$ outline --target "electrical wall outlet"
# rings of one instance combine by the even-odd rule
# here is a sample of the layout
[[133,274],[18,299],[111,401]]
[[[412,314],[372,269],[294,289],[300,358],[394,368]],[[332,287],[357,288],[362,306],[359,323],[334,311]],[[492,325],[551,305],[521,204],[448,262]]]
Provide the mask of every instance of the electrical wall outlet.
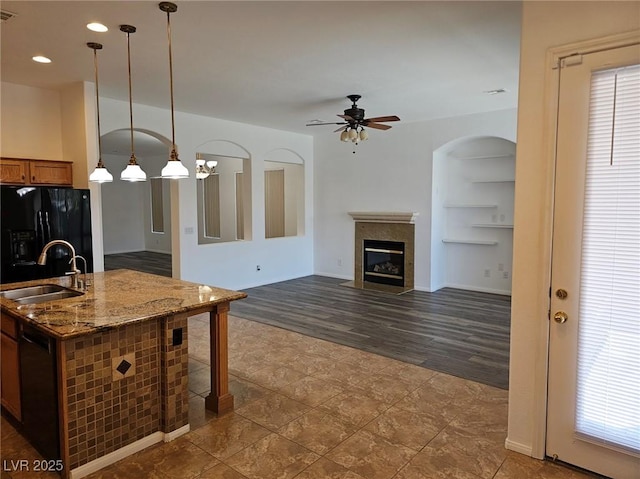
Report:
[[340,268],[342,265],[342,259],[340,258],[338,259],[337,260],[337,264]]
[[484,276],[485,278],[489,278],[491,274],[491,273],[490,269],[485,269],[484,272]]
[[498,271],[504,271],[504,264],[500,263],[498,265]]
[[509,272],[505,272],[507,271],[503,272],[503,278],[505,279],[509,279]]

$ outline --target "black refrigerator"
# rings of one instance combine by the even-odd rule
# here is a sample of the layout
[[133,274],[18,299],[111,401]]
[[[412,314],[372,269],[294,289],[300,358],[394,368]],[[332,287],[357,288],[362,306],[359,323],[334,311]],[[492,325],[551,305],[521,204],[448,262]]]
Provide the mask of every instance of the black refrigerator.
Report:
[[[91,230],[90,191],[86,189],[56,188],[2,185],[0,199],[1,258],[0,283],[7,283],[62,276],[70,269],[71,252],[63,246],[55,246],[49,249],[46,266],[37,265],[37,259],[45,244],[54,239],[66,240],[73,245],[77,255],[83,256],[87,263],[87,272],[93,272],[93,260]],[[80,260],[77,267],[82,268],[83,264]]]

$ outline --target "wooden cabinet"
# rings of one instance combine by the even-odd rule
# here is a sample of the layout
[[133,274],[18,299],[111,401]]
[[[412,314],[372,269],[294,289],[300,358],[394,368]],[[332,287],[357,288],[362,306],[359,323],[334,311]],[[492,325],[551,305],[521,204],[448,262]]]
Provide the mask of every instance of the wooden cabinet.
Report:
[[72,163],[59,161],[0,158],[0,182],[4,184],[21,185],[62,186],[72,186],[73,182],[72,167]]
[[2,314],[1,318],[2,330],[0,337],[1,342],[0,346],[1,362],[1,405],[14,416],[17,420],[21,420],[20,370],[19,360],[18,329],[17,320],[9,316]]
[[1,158],[0,161],[0,182],[10,184],[26,184],[29,178],[29,164],[28,160],[12,159]]

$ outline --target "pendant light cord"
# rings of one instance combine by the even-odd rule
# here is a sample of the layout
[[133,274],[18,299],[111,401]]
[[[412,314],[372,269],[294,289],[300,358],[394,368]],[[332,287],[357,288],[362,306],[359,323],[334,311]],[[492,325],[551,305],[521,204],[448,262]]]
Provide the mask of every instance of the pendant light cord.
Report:
[[172,55],[171,32],[170,15],[170,11],[167,11],[167,28],[169,51],[169,62],[170,84],[171,113],[172,142],[172,160],[174,156],[177,158],[176,148],[175,141],[175,129],[174,106],[173,83],[173,68]]
[[131,157],[130,162],[135,163],[134,137],[133,128],[133,118],[132,95],[132,84],[131,65],[130,42],[130,32],[126,32],[127,34],[127,45],[128,67],[129,100],[130,120],[130,129],[131,151]]
[[97,167],[104,168],[104,166],[101,155],[101,145],[100,122],[99,99],[98,67],[97,50],[103,46],[101,45],[98,47],[96,43],[94,46],[92,46],[94,53],[94,63],[95,83],[96,101],[97,123],[98,145],[98,156],[99,158]]

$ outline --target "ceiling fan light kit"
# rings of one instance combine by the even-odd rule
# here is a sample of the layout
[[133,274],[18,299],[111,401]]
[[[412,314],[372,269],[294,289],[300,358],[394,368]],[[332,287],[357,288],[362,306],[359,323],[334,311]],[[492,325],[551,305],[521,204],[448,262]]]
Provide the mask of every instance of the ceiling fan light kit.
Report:
[[358,107],[357,102],[362,96],[354,94],[346,96],[352,103],[351,107],[345,110],[343,114],[336,115],[344,120],[344,122],[335,122],[325,123],[314,121],[305,126],[331,125],[343,125],[334,132],[340,132],[340,141],[345,142],[351,141],[356,144],[360,141],[364,141],[368,139],[368,133],[364,127],[382,130],[389,130],[391,126],[383,124],[383,122],[398,121],[401,119],[395,115],[369,118],[365,118],[365,110]]

